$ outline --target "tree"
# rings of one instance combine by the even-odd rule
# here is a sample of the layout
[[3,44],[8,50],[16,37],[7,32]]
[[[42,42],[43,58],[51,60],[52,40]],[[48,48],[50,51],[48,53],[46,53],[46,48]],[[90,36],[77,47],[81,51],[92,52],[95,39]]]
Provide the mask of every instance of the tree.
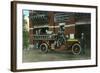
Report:
[[26,28],[27,21],[24,19],[25,16],[23,16],[23,44],[23,48],[26,48],[27,49],[29,45],[29,33]]

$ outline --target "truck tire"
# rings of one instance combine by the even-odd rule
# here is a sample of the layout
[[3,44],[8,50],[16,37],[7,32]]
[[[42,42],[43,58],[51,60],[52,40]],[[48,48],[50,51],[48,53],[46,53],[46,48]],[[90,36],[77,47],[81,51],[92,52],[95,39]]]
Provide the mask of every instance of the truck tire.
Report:
[[42,43],[40,46],[40,51],[44,53],[47,53],[48,51],[48,45],[46,43]]
[[72,53],[75,55],[79,55],[81,52],[81,48],[80,44],[76,43],[73,45],[72,46]]

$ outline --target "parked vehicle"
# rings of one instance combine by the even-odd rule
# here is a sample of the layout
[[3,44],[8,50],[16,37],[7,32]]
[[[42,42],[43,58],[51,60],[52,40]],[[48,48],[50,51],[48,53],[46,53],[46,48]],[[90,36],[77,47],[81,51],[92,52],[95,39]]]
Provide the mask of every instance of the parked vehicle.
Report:
[[[33,39],[35,40],[32,40],[38,43],[38,47],[41,51],[42,52],[46,53],[50,50],[56,51],[58,49],[62,49],[65,51],[69,51],[76,55],[80,54],[81,53],[81,49],[80,42],[79,40],[72,38],[74,39],[71,39],[65,36],[63,32],[64,32],[64,26],[60,26],[60,32],[59,30],[57,34],[51,33],[47,34],[49,33],[45,34],[37,34],[33,36]],[[63,48],[62,47],[63,45]]]

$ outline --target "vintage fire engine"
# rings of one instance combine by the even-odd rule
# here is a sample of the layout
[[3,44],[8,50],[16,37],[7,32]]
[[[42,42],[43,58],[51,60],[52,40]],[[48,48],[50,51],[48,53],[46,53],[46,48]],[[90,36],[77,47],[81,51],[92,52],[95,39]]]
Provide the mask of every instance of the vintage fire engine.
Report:
[[38,47],[41,51],[42,52],[46,53],[50,50],[52,50],[56,51],[58,49],[64,49],[62,50],[66,51],[64,50],[72,52],[74,54],[80,54],[81,50],[81,48],[79,40],[75,39],[71,39],[65,36],[64,33],[64,26],[60,26],[60,32],[59,30],[57,34],[54,34],[50,31],[47,32],[47,34],[43,34],[39,35],[38,34],[33,36],[34,41],[37,43],[38,43]]
[[[38,29],[39,33],[38,34],[34,34],[33,36],[34,46],[38,46],[36,47],[39,48],[41,51],[42,52],[46,53],[50,50],[59,51],[57,50],[61,51],[62,50],[67,51],[71,51],[72,53],[78,55],[76,54],[80,54],[81,50],[80,41],[76,39],[75,38],[71,39],[64,34],[65,28],[65,26],[63,25],[59,25],[59,31],[57,33],[53,33],[53,31],[49,31],[43,28],[40,28]],[[38,23],[36,24],[42,24],[47,23],[47,18],[48,20],[47,16],[43,15],[39,15],[39,13],[37,16],[31,17],[34,19],[32,20],[34,24]],[[67,18],[66,14],[62,13],[57,13],[55,17],[56,21],[58,21],[58,23],[64,22],[65,19],[66,21],[66,16]],[[45,31],[45,35],[44,33],[40,33],[41,30]],[[35,21],[37,17],[38,19],[38,20],[36,23]],[[61,18],[62,17],[64,18]]]

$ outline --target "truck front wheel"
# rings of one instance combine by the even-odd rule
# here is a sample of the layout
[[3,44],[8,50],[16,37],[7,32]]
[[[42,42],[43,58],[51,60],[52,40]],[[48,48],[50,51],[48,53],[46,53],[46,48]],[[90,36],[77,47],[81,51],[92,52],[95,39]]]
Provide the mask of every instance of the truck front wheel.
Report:
[[72,46],[72,53],[76,55],[80,54],[81,52],[81,48],[80,44],[76,43],[73,45]]

